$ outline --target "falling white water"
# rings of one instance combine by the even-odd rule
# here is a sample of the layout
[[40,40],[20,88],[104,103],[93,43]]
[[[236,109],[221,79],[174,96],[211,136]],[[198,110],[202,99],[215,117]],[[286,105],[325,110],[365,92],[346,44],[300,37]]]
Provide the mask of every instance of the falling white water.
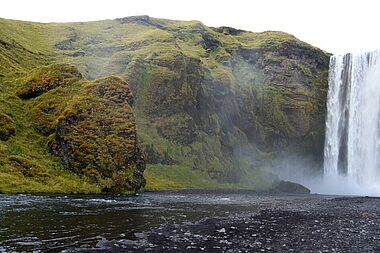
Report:
[[324,154],[324,186],[323,193],[365,195],[380,196],[380,51],[358,54],[348,54],[341,56],[332,56],[330,60],[329,85],[327,107],[326,130]]

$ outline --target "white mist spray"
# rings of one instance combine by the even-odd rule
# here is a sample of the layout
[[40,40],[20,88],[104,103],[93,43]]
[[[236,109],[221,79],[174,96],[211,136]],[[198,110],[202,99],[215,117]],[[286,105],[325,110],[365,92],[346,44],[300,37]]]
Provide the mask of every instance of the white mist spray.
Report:
[[318,191],[322,193],[339,194],[371,195],[380,196],[380,77],[380,51],[358,54],[348,54],[341,56],[334,56],[330,59],[329,82],[327,109],[325,146],[324,151],[324,185]]

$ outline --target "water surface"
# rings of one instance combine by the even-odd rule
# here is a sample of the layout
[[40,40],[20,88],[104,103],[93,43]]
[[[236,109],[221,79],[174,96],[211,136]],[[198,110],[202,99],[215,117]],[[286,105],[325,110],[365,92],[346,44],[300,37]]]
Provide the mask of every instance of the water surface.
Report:
[[333,197],[314,195],[285,195],[259,194],[252,192],[239,191],[233,192],[205,191],[188,191],[184,192],[148,192],[135,196],[112,195],[104,196],[46,196],[24,195],[0,195],[0,252],[18,251],[37,252],[44,252],[48,250],[55,252],[86,249],[97,249],[103,241],[122,240],[137,240],[142,232],[151,231],[168,224],[190,224],[210,218],[236,217],[251,216],[263,209],[308,211],[321,205]]

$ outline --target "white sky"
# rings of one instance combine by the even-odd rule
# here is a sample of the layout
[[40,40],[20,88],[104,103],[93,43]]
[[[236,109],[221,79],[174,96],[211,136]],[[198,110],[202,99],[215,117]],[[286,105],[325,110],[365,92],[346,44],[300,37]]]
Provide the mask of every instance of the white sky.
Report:
[[0,17],[32,21],[47,22],[85,21],[116,18],[137,15],[148,15],[152,17],[182,20],[198,20],[209,26],[230,26],[236,28],[253,31],[277,30],[291,33],[300,39],[329,52],[338,53],[365,51],[380,49],[380,1],[372,0],[347,1],[341,0],[236,0],[230,1],[220,0],[97,0],[2,0],[0,4]]

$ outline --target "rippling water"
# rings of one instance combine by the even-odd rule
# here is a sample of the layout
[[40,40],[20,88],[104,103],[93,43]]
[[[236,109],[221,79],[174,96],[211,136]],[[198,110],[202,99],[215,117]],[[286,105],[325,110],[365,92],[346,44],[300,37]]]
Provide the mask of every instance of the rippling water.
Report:
[[111,195],[105,196],[46,196],[24,195],[0,195],[0,252],[19,251],[34,252],[44,252],[48,249],[52,252],[59,252],[64,250],[95,249],[100,242],[106,240],[137,239],[139,233],[153,229],[163,224],[179,224],[198,221],[210,217],[222,217],[240,215],[245,212],[254,212],[258,208],[273,207],[277,205],[284,209],[288,205],[302,209],[313,199],[313,203],[317,203],[319,199],[324,199],[328,197],[314,196],[297,196],[260,194],[244,192],[189,191],[191,192],[149,192],[134,196]]

